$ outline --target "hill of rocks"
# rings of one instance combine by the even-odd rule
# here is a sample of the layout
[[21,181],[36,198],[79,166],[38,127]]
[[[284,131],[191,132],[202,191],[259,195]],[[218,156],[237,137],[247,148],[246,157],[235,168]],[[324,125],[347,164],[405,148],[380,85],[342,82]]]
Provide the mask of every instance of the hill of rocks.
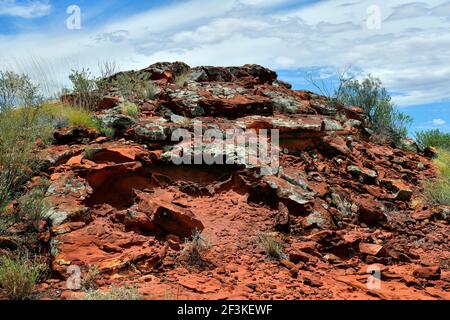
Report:
[[[422,184],[436,177],[430,154],[402,150],[374,142],[361,108],[330,103],[326,98],[309,91],[293,90],[290,85],[277,79],[277,73],[257,65],[247,65],[240,67],[190,67],[182,62],[155,64],[131,74],[145,75],[156,89],[153,99],[129,99],[139,107],[138,115],[128,115],[122,112],[125,99],[113,90],[100,99],[95,116],[103,125],[114,129],[114,137],[103,136],[97,130],[80,127],[62,128],[55,133],[55,144],[44,151],[47,163],[46,170],[32,180],[31,185],[38,184],[42,177],[51,181],[46,196],[52,204],[39,228],[42,245],[47,247],[52,270],[51,278],[39,287],[44,297],[70,299],[82,297],[84,291],[67,289],[68,267],[79,266],[84,274],[94,265],[100,273],[95,282],[102,291],[112,286],[134,286],[147,299],[450,299],[449,207],[434,207],[424,199]],[[278,165],[264,174],[261,161],[239,161],[239,151],[216,144],[203,134],[208,130],[241,132],[243,136],[276,130],[279,134]],[[174,164],[173,157],[182,145],[194,157],[206,151],[215,157],[231,160],[223,163]],[[210,245],[202,247],[199,260],[192,263],[189,253],[190,238],[196,232]],[[173,140],[178,129],[202,135],[202,147],[196,149],[191,142]],[[274,259],[267,254],[273,246],[278,254]],[[63,100],[68,103],[75,97],[68,95]],[[264,142],[273,142],[269,136]]]

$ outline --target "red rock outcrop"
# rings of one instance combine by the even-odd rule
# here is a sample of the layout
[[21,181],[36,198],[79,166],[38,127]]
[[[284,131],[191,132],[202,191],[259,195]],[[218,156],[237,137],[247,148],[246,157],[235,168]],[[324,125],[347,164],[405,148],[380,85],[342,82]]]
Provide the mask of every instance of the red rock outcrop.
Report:
[[[52,295],[57,290],[66,290],[64,281],[69,265],[79,265],[83,270],[95,264],[101,272],[100,284],[134,284],[147,299],[162,298],[175,292],[178,298],[224,299],[448,299],[450,290],[450,266],[448,208],[434,208],[423,200],[421,183],[435,176],[431,160],[424,155],[373,143],[366,131],[364,114],[360,108],[330,105],[325,98],[310,92],[292,90],[289,85],[277,80],[276,72],[254,65],[227,68],[209,67],[192,68],[180,62],[156,64],[142,70],[162,91],[153,101],[137,101],[142,111],[138,117],[124,116],[116,106],[120,99],[105,97],[96,116],[104,125],[113,127],[121,139],[97,138],[97,134],[77,128],[66,128],[56,134],[56,144],[46,151],[49,164],[44,174],[52,179],[47,195],[53,205],[46,215],[49,225],[52,266],[57,280],[52,281],[44,294]],[[279,166],[269,175],[259,175],[260,164],[175,165],[169,158],[181,144],[171,139],[174,130],[184,128],[193,134],[196,121],[202,123],[202,133],[209,128],[221,130],[238,129],[247,134],[253,130],[276,129],[280,131]],[[213,246],[204,256],[205,263],[194,267],[186,265],[184,242],[196,230],[203,233]],[[258,245],[258,236],[267,232],[284,245],[285,257],[280,261],[269,260]],[[203,148],[220,157],[237,157],[205,139]],[[381,272],[381,287],[366,286],[374,267]],[[181,87],[176,85],[174,78],[189,73],[189,80]]]

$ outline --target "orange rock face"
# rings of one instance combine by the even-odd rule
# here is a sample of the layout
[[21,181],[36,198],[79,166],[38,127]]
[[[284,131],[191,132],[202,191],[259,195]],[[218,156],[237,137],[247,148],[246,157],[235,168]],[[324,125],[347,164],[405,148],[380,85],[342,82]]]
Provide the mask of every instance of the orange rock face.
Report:
[[[99,121],[115,130],[116,138],[99,137],[99,133],[80,128],[64,128],[56,134],[56,143],[44,152],[49,163],[42,175],[51,179],[47,195],[51,205],[45,216],[48,223],[42,238],[48,244],[54,277],[42,291],[47,297],[63,291],[62,299],[79,295],[68,290],[65,283],[69,266],[79,266],[84,276],[91,265],[100,269],[98,284],[102,290],[111,285],[134,285],[146,299],[368,299],[448,299],[450,290],[450,265],[448,216],[444,208],[437,209],[422,200],[422,182],[435,177],[431,158],[371,142],[362,110],[356,107],[330,106],[325,98],[310,92],[292,90],[289,85],[279,81],[273,71],[254,65],[227,68],[201,67],[191,69],[183,63],[160,63],[139,72],[148,73],[160,90],[153,101],[134,101],[141,106],[141,114],[134,118],[120,114],[115,106],[119,98],[105,97],[96,115]],[[248,134],[252,130],[279,130],[279,164],[271,174],[260,175],[260,164],[174,164],[170,157],[181,144],[179,140],[172,141],[172,134],[179,128],[193,134],[195,121],[201,121],[201,136],[211,127],[220,130],[239,129]],[[203,136],[203,148],[220,157],[233,157],[237,155],[215,145]],[[368,285],[374,270],[380,271],[380,286],[375,288]],[[190,71],[190,79],[181,87],[173,79]],[[270,239],[272,246],[260,246],[262,234]],[[189,242],[196,230],[207,238]],[[280,260],[269,259],[270,250],[277,250]],[[2,238],[0,249],[14,244]],[[184,146],[194,146],[194,142],[184,142]]]

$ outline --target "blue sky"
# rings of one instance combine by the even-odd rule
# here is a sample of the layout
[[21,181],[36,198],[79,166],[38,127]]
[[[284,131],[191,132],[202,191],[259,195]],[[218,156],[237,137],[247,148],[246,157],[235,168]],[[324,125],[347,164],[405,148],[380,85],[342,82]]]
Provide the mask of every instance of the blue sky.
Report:
[[[410,132],[437,128],[450,133],[450,1],[440,0],[415,1],[407,0],[378,1],[374,0],[222,0],[218,1],[204,0],[98,0],[0,0],[0,68],[7,68],[28,73],[39,82],[46,82],[46,87],[65,86],[70,69],[85,66],[96,72],[100,61],[113,61],[122,69],[138,69],[155,62],[180,60],[192,65],[241,65],[247,63],[258,63],[278,71],[280,78],[292,83],[296,89],[313,89],[305,79],[305,74],[311,73],[325,81],[332,79],[337,70],[351,69],[358,78],[370,73],[380,78],[393,96],[396,103],[402,111],[414,117],[414,124]],[[74,4],[81,9],[81,29],[67,29],[66,20],[70,15],[65,11]]]

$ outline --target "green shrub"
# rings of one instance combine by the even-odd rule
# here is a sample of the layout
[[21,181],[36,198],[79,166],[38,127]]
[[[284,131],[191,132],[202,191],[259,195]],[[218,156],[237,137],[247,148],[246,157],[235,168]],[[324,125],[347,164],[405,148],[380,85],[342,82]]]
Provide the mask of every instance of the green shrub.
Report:
[[[10,206],[9,210],[2,210],[0,207],[0,235],[11,236],[15,239],[19,250],[25,249],[32,250],[36,249],[39,244],[39,224],[43,217],[43,213],[49,208],[49,204],[45,196],[45,192],[48,187],[40,186],[29,190],[26,194],[22,195],[17,194],[16,198],[17,206],[13,210]],[[25,232],[18,234],[11,232],[11,227],[17,224],[20,224]]]
[[95,129],[99,129],[99,125],[97,121],[94,117],[91,112],[81,107],[71,106],[67,106],[60,103],[53,103],[49,102],[42,106],[42,113],[51,118],[55,121],[58,121],[68,126],[82,126],[88,128]]
[[17,219],[21,222],[30,224],[37,232],[39,222],[42,218],[44,212],[45,212],[49,205],[46,200],[45,195],[45,190],[42,188],[36,188],[31,190],[26,194],[20,198],[18,202],[19,204],[20,213]]
[[89,69],[82,68],[81,70],[77,70],[73,69],[69,77],[72,83],[74,92],[83,93],[88,93],[93,91],[97,89],[96,81],[95,77],[93,77]]
[[275,237],[268,234],[261,234],[258,238],[258,243],[261,249],[264,250],[270,259],[277,260],[281,260],[286,258],[287,257],[285,253],[284,252],[284,248],[282,243],[277,239]]
[[133,287],[111,287],[109,292],[105,292],[98,290],[91,290],[87,292],[84,298],[86,300],[99,300],[103,301],[118,300],[126,301],[127,300],[143,300],[143,297],[138,293],[137,288]]
[[99,277],[100,276],[100,272],[97,266],[90,266],[88,269],[81,282],[81,286],[83,290],[93,290],[97,289],[97,286],[96,281]]
[[101,77],[96,80],[96,84],[99,91],[102,92],[107,92],[110,88],[111,83],[110,82],[111,77],[113,77],[118,71],[118,67],[116,63],[114,62],[109,61],[105,61],[100,63],[99,64],[100,76]]
[[154,99],[157,93],[157,88],[151,81],[148,73],[124,72],[115,76],[111,83],[111,87],[119,91],[124,97],[128,99],[132,99],[136,97],[140,99]]
[[450,181],[442,179],[438,179],[437,181],[433,182],[428,182],[426,185],[426,194],[430,200],[434,203],[438,205],[450,205]]
[[450,150],[450,133],[445,133],[440,131],[439,129],[434,129],[436,130],[422,131],[416,132],[416,140],[421,148],[432,147],[443,149]]
[[0,112],[0,182],[0,208],[2,208],[20,189],[24,183],[32,177],[34,173],[40,169],[42,163],[36,151],[37,147],[36,142],[38,138],[44,143],[51,141],[53,130],[51,122],[49,119],[40,113],[40,109],[35,107],[24,107]]
[[121,109],[121,113],[130,116],[135,117],[139,115],[140,111],[139,106],[131,102],[127,102],[129,101],[122,103],[120,107]]
[[438,158],[434,161],[438,171],[438,178],[434,181],[426,182],[425,187],[425,193],[428,198],[434,203],[438,205],[450,205],[450,151],[446,150],[440,149],[438,153]]
[[15,106],[30,107],[39,105],[43,99],[39,94],[39,87],[33,84],[28,76],[23,74],[18,74],[11,71],[0,71],[0,113],[11,109]]
[[115,132],[114,128],[108,127],[102,127],[100,130],[102,134],[108,138],[113,139],[115,136]]
[[92,75],[89,69],[82,68],[81,70],[73,70],[69,76],[70,81],[71,80],[73,88],[73,103],[74,105],[86,110],[96,110],[101,93],[98,87],[98,79]]
[[19,75],[12,72],[6,72],[0,71],[0,183],[0,208],[2,208],[9,202],[11,198],[17,194],[22,186],[33,174],[40,166],[40,162],[35,152],[36,147],[36,142],[39,138],[43,143],[51,142],[52,128],[48,118],[42,115],[41,110],[37,105],[41,101],[38,91],[38,87],[33,85],[27,75]]
[[[24,223],[28,227],[32,226],[36,231],[44,205],[44,190],[37,188],[29,191],[23,196],[24,184],[41,169],[42,161],[39,156],[39,149],[51,141],[54,129],[52,117],[42,111],[41,104],[42,100],[39,94],[39,87],[32,84],[28,76],[7,72],[0,71],[0,183],[0,230],[2,234],[8,233],[9,227],[16,222]],[[25,281],[19,282],[28,275],[27,263],[24,257],[17,260],[2,258],[1,262],[2,282],[3,287],[11,292],[15,298],[21,298],[22,292],[21,284],[26,285]],[[13,199],[17,199],[19,210],[18,214],[5,213],[5,208]],[[27,242],[29,234],[35,236],[35,231],[19,236],[18,240],[27,246],[33,244]],[[9,283],[5,276],[9,271],[13,277],[10,281],[18,281],[19,287],[10,289],[15,283]],[[22,274],[13,274],[23,266],[25,266]]]
[[178,86],[182,87],[187,83],[190,78],[190,73],[184,73],[180,75],[179,75],[174,78],[174,84],[176,84]]
[[84,150],[83,155],[84,158],[92,161],[94,160],[97,153],[103,149],[94,147],[89,147]]
[[99,127],[97,122],[90,113],[82,109],[72,108],[68,108],[66,107],[63,111],[62,116],[67,118],[69,122],[70,125],[75,126],[82,126],[95,129]]
[[141,97],[145,99],[151,100],[155,99],[156,96],[158,91],[158,87],[155,85],[151,83],[147,83],[142,89],[141,93]]
[[398,145],[401,139],[406,138],[409,127],[413,121],[411,117],[397,110],[394,105],[391,98],[386,89],[382,86],[382,82],[378,78],[368,75],[363,81],[342,79],[339,87],[336,92],[336,99],[341,103],[348,106],[358,106],[362,108],[375,134],[384,138]]
[[123,96],[128,98],[132,96],[135,90],[137,80],[134,76],[133,73],[127,73],[123,72],[116,75],[112,81],[111,86],[120,92]]
[[101,77],[94,77],[91,73],[89,69],[73,70],[69,77],[72,83],[74,104],[84,109],[90,110],[94,110],[97,106],[100,97],[111,91],[117,91],[126,99],[131,100],[135,98],[142,99],[154,99],[158,91],[157,86],[153,84],[148,73],[142,72],[124,72],[116,73],[116,68],[115,64],[107,63],[100,65]]
[[47,271],[47,267],[45,264],[31,260],[28,256],[23,256],[14,258],[5,256],[0,257],[0,284],[10,299],[15,300],[22,300],[30,298],[36,284],[40,281]]

